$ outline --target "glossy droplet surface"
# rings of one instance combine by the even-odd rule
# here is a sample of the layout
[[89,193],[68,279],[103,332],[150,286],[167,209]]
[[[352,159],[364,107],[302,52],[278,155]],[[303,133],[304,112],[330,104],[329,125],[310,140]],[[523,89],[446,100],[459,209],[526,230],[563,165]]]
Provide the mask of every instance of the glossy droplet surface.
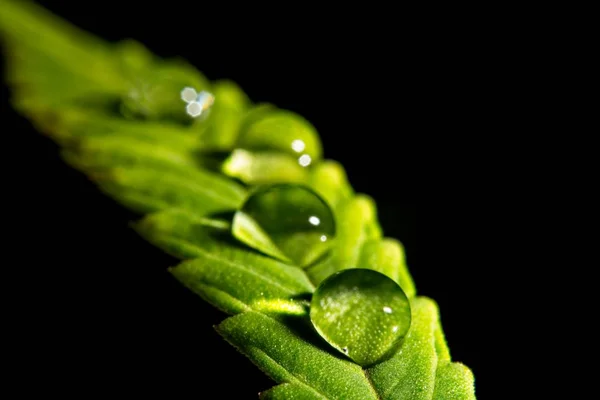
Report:
[[284,184],[277,184],[259,188],[252,193],[234,217],[232,229],[233,234],[238,240],[255,249],[273,257],[302,266],[307,266],[321,257],[328,251],[335,235],[335,223],[332,211],[322,198],[310,189],[302,185]]
[[332,346],[362,366],[369,366],[383,361],[392,356],[399,348],[411,325],[411,310],[409,300],[398,284],[384,274],[368,269],[349,269],[334,274],[321,283],[313,295],[310,314],[311,320],[318,333]]

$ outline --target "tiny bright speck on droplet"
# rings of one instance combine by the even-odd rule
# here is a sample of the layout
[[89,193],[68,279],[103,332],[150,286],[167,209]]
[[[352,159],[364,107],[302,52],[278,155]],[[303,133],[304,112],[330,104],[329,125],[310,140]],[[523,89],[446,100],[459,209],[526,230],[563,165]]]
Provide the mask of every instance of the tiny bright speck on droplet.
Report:
[[300,157],[299,157],[298,161],[301,166],[306,167],[311,164],[312,160],[310,156],[307,154],[305,154]]
[[327,237],[326,235],[322,235],[320,238],[321,242],[325,242],[327,241]]
[[385,313],[390,314],[393,312],[392,308],[388,307],[384,307],[383,310]]
[[181,92],[181,96],[182,100],[188,103],[190,103],[196,100],[198,96],[198,94],[195,89],[194,89],[190,87],[185,87]]
[[195,117],[199,116],[202,112],[203,111],[202,107],[199,103],[195,102],[190,102],[186,108],[187,113],[191,116]]
[[304,141],[300,140],[301,139],[297,139],[293,141],[291,146],[294,151],[299,153],[303,151],[304,151],[305,147],[306,147]]
[[315,216],[311,216],[309,219],[309,221],[312,225],[316,226],[320,225],[320,221],[321,222],[319,218]]

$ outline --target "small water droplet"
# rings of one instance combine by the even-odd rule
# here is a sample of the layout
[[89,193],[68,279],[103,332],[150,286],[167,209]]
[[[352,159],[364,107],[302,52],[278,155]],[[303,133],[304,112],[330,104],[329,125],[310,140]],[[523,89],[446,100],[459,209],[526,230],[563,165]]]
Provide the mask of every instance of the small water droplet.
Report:
[[326,235],[322,235],[320,238],[321,242],[326,242],[328,240]]
[[392,308],[385,306],[387,307],[383,307],[383,311],[387,314],[392,314],[393,311]]
[[299,139],[297,139],[293,141],[291,146],[294,151],[300,153],[300,152],[304,151],[306,146],[304,141]]
[[311,164],[312,160],[312,158],[307,154],[305,154],[300,157],[299,157],[298,161],[301,166],[306,167]]
[[392,330],[395,334],[398,330],[400,328],[398,326],[394,326]]

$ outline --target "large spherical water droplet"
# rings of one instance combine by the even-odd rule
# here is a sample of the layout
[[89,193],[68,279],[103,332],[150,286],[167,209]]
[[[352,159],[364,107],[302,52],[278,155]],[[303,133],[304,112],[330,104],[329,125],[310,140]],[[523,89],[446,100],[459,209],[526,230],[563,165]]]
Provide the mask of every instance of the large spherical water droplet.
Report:
[[398,284],[384,274],[368,269],[350,269],[336,273],[322,282],[313,295],[310,314],[313,325],[321,336],[335,348],[362,366],[369,366],[389,358],[398,350],[411,325],[411,310],[409,300]]
[[326,254],[335,235],[335,223],[332,211],[322,198],[310,189],[302,185],[284,184],[279,184],[259,188],[250,196],[240,210],[235,213],[232,227],[233,235],[242,242],[266,254],[304,267],[310,265]]

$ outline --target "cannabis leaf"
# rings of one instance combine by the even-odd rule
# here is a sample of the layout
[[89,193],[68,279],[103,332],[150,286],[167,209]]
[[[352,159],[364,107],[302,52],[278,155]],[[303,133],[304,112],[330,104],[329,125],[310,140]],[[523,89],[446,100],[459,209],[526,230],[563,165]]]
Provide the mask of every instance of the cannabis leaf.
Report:
[[[461,400],[475,399],[473,376],[468,368],[451,360],[440,323],[437,305],[430,299],[418,296],[406,264],[403,246],[396,240],[382,237],[374,201],[366,195],[354,193],[339,162],[322,159],[322,148],[316,129],[302,117],[269,104],[253,104],[239,87],[230,81],[209,82],[201,73],[181,60],[160,60],[134,40],[110,45],[62,21],[31,2],[0,0],[0,30],[8,60],[6,79],[13,88],[13,106],[62,146],[64,161],[86,174],[100,189],[125,206],[145,216],[133,226],[145,239],[183,261],[170,270],[185,286],[231,316],[216,327],[218,332],[280,385],[260,394],[262,399],[410,399]],[[311,320],[311,297],[324,281],[340,271],[358,268],[383,274],[388,286],[406,295],[406,303],[396,303],[411,316],[410,328],[394,352],[372,363],[368,353],[359,353],[372,364],[362,368],[323,338],[340,342],[355,336],[343,330],[320,337]],[[190,118],[179,95],[184,86],[212,93],[215,104],[198,118]],[[293,195],[300,203],[290,205],[277,196],[252,202],[266,184],[286,184],[298,191],[309,191],[321,199]],[[288,225],[283,231],[269,219],[276,208],[283,215],[312,209],[310,223],[317,227]],[[365,310],[382,304],[363,295],[361,306]],[[329,211],[332,216],[332,225],[325,227]],[[386,315],[369,318],[375,324]],[[382,355],[387,350],[371,343]],[[396,320],[407,323],[406,314]],[[331,328],[323,324],[322,333]]]

